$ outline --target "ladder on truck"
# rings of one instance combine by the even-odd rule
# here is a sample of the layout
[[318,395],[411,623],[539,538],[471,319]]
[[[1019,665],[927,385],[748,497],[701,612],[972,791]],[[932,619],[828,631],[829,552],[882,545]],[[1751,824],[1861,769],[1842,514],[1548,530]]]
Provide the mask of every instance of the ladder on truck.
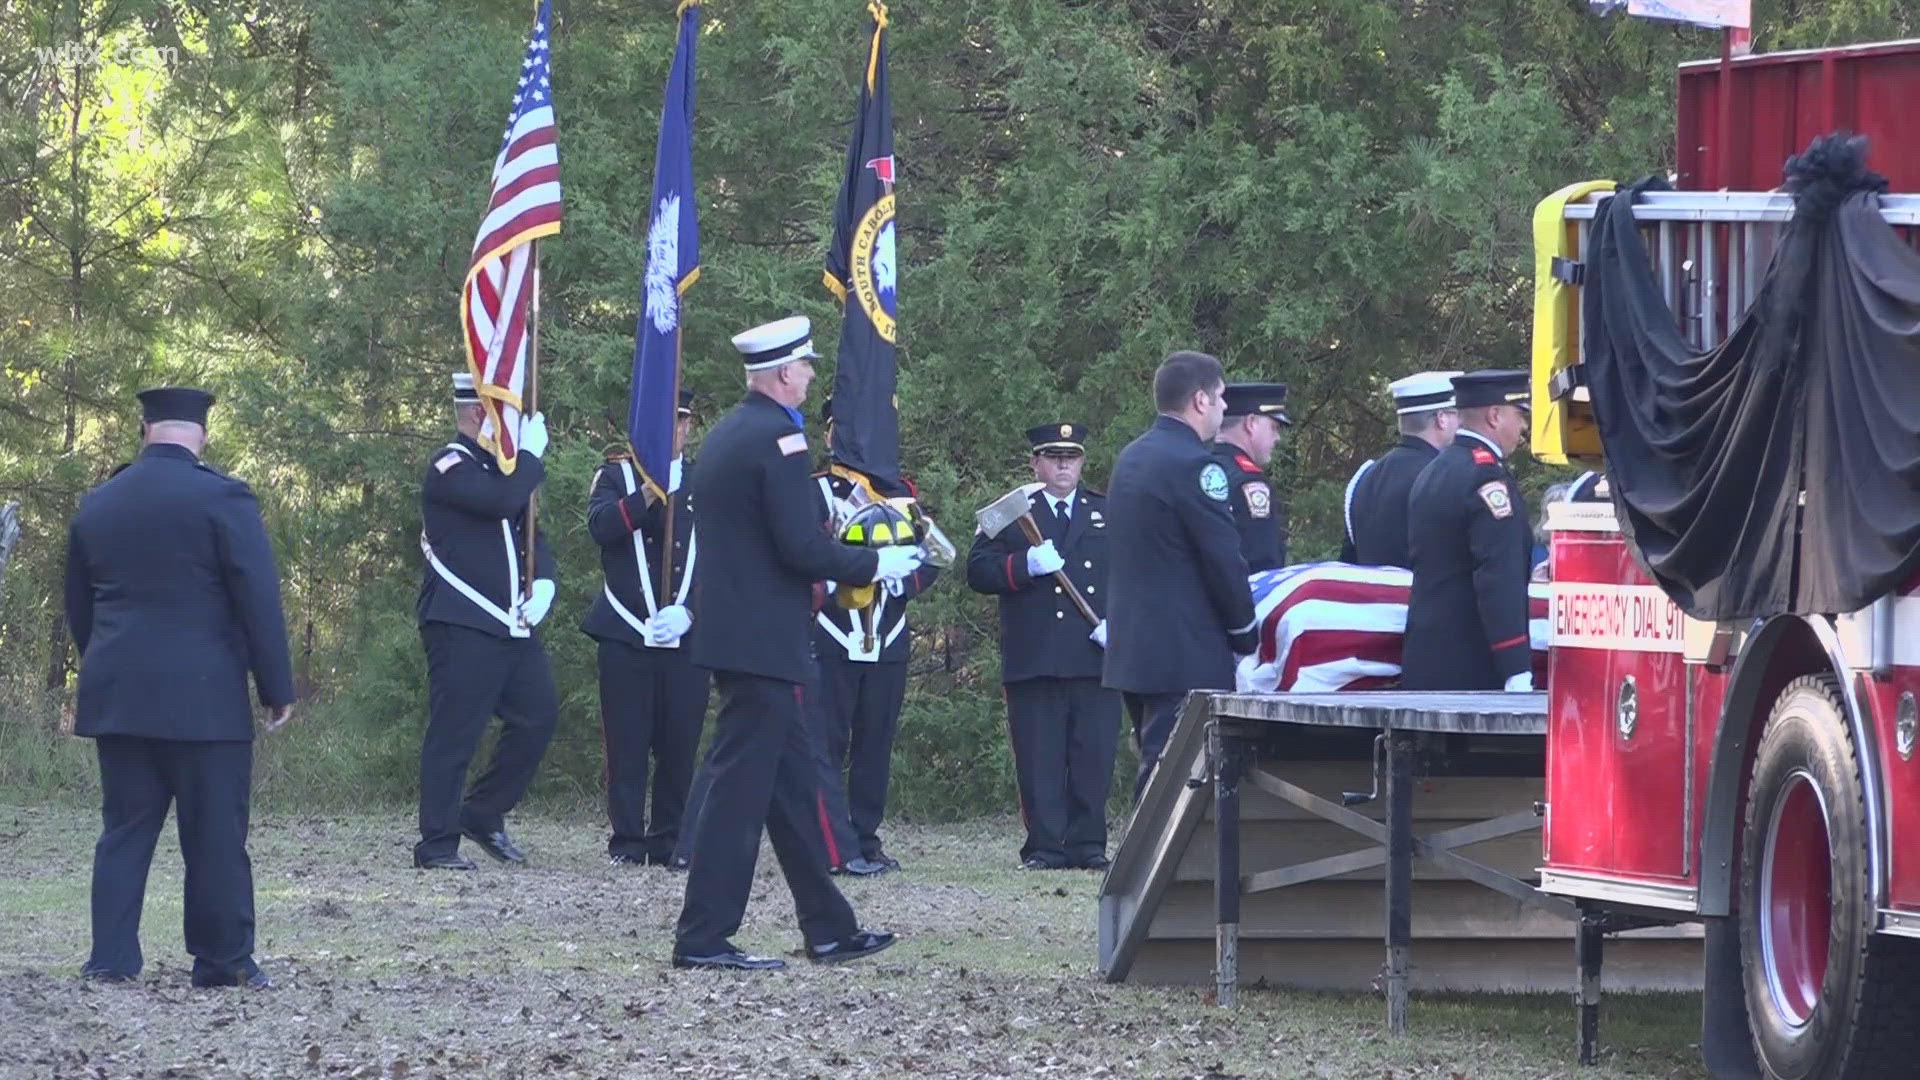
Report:
[[[1684,339],[1703,351],[1720,344],[1751,306],[1795,204],[1785,192],[1646,192],[1633,208],[1655,275]],[[1613,195],[1611,183],[1588,183],[1569,187],[1542,204],[1541,214],[1558,209],[1558,235],[1546,235],[1556,222],[1535,220],[1538,275],[1535,317],[1534,456],[1560,465],[1582,462],[1598,466],[1600,446],[1580,368],[1585,359],[1580,336],[1579,289],[1590,230],[1601,201]],[[1881,216],[1910,245],[1920,250],[1920,194],[1881,195]],[[1553,352],[1552,364],[1541,364],[1542,350]]]

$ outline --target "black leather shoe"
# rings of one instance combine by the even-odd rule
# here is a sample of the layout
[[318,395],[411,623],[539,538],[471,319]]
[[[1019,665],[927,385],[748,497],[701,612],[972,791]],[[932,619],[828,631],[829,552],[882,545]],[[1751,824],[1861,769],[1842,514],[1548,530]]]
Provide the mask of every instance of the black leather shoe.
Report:
[[220,977],[203,977],[197,976],[192,979],[192,985],[196,988],[217,988],[243,986],[251,990],[267,990],[273,988],[273,984],[264,971],[256,970],[249,975],[243,977],[236,975]]
[[674,968],[701,970],[771,971],[783,970],[786,966],[783,960],[776,958],[754,956],[737,949],[706,956],[688,955],[675,951],[670,962]]
[[882,853],[869,858],[868,861],[881,865],[888,870],[901,870],[901,863],[896,859]]
[[1077,866],[1082,869],[1104,871],[1110,868],[1112,862],[1105,854],[1093,856],[1080,862]]
[[1066,869],[1066,865],[1049,861],[1037,855],[1025,858],[1021,864],[1021,869],[1034,871]]
[[642,857],[623,854],[611,854],[609,858],[609,864],[619,866],[646,865],[648,861]]
[[856,857],[849,860],[840,867],[832,868],[833,873],[860,877],[877,876],[888,872],[889,867],[883,863],[868,860],[863,857]]
[[413,862],[415,868],[426,869],[472,871],[476,869],[475,864],[456,852],[452,854],[424,857],[416,853]]
[[485,833],[471,829],[463,829],[463,835],[477,844],[488,854],[498,861],[524,865],[526,861],[525,854],[503,830]]
[[836,963],[849,961],[877,953],[891,946],[897,939],[896,934],[876,932],[862,929],[850,936],[837,941],[807,946],[808,959],[816,963]]
[[83,967],[81,974],[82,978],[91,981],[103,983],[125,983],[133,981],[136,975]]

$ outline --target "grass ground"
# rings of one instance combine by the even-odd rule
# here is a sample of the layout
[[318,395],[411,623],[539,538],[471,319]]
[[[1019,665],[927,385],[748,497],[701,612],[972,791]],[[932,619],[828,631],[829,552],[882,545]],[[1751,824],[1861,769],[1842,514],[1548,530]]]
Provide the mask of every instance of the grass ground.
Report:
[[[279,985],[269,993],[191,990],[180,940],[180,869],[170,825],[156,860],[145,911],[146,972],[134,984],[102,986],[75,977],[87,947],[87,891],[96,815],[82,809],[0,805],[0,1077],[880,1077],[1361,1077],[1373,1080],[1616,1080],[1697,1076],[1697,998],[1670,996],[1609,998],[1603,1065],[1583,1070],[1572,1064],[1572,1011],[1565,995],[1415,998],[1411,1038],[1385,1036],[1381,1003],[1372,997],[1253,991],[1231,1015],[1207,1005],[1199,989],[1105,985],[1096,972],[1094,915],[1098,876],[1084,872],[1024,873],[1014,870],[1012,821],[895,829],[888,844],[906,872],[844,885],[865,923],[905,935],[894,949],[862,963],[746,977],[674,971],[666,961],[684,878],[662,869],[607,866],[600,822],[586,815],[523,816],[513,824],[534,865],[511,870],[484,861],[477,874],[425,873],[409,869],[410,815],[404,810],[337,816],[260,815],[251,842],[258,902],[258,958]],[[766,852],[739,944],[753,952],[788,953],[800,944],[786,890]]]

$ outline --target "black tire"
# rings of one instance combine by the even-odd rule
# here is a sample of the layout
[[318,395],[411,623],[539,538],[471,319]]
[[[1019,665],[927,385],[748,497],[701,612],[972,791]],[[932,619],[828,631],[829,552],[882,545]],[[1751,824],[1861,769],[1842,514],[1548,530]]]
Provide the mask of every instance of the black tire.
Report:
[[[1829,676],[1808,676],[1790,683],[1776,700],[1756,752],[1743,831],[1740,912],[1742,975],[1757,1057],[1765,1075],[1776,1080],[1862,1080],[1915,1074],[1920,1052],[1920,943],[1876,934],[1878,915],[1872,894],[1861,761],[1836,682]],[[1824,863],[1826,903],[1819,901]]]

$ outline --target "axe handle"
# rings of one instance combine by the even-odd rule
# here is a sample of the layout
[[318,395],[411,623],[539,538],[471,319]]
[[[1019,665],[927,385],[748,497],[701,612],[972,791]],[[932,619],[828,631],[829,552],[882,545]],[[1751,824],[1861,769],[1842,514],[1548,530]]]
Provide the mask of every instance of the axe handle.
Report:
[[[1088,622],[1090,626],[1097,626],[1101,620],[1084,599],[1063,569],[1051,575],[1064,589],[1080,613]],[[1042,543],[1043,539],[1031,514],[1023,514],[1018,520],[1019,526],[1031,545],[1036,546]]]

